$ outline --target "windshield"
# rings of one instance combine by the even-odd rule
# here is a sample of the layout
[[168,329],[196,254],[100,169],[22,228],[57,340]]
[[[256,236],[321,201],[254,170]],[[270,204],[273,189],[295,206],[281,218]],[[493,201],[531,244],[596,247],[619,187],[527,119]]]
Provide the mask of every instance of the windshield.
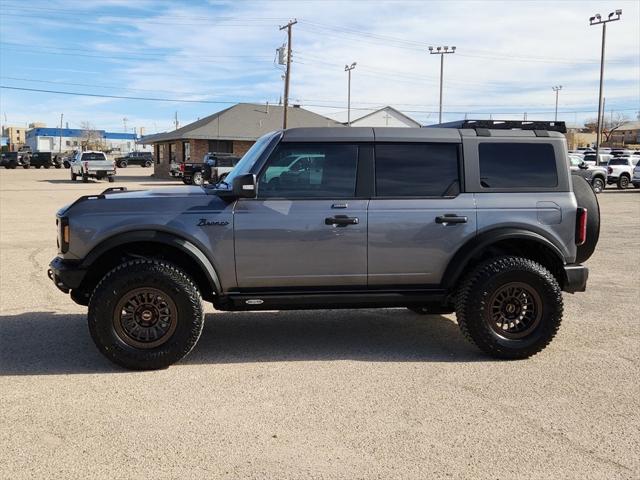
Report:
[[275,133],[272,132],[261,137],[256,141],[252,147],[248,150],[237,164],[224,180],[225,184],[232,185],[234,177],[240,174],[248,172],[270,142],[274,137]]

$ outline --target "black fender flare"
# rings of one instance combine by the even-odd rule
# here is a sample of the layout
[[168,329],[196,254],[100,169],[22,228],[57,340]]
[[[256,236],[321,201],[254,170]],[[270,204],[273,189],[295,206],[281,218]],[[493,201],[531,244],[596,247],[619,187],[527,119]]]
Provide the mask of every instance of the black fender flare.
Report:
[[172,233],[153,230],[138,230],[118,234],[104,240],[91,250],[87,256],[81,261],[80,268],[88,270],[91,266],[97,260],[106,252],[120,246],[137,242],[152,242],[176,248],[190,257],[205,275],[214,292],[219,295],[222,291],[221,282],[212,263],[199,247],[190,241]]
[[484,232],[465,243],[456,253],[450,262],[443,276],[443,286],[447,289],[453,288],[462,276],[467,265],[472,258],[480,253],[486,248],[501,241],[513,239],[518,239],[534,241],[546,247],[556,255],[558,259],[563,265],[566,263],[564,255],[561,249],[550,239],[541,233],[514,227],[507,227],[505,228],[498,228]]

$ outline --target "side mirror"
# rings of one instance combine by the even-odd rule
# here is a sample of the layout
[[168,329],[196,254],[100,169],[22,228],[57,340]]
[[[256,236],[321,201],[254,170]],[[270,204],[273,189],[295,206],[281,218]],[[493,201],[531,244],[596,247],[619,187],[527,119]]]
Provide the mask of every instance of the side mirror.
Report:
[[232,187],[233,193],[236,198],[255,198],[257,191],[257,183],[255,174],[249,174],[240,175],[234,178]]
[[580,169],[588,169],[589,167],[589,165],[585,162],[584,161],[582,162],[578,165]]

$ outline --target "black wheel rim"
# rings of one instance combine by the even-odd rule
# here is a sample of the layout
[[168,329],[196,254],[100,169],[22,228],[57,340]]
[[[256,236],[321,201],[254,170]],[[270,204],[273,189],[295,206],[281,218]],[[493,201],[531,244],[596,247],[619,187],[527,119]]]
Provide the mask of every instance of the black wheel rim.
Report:
[[542,316],[542,302],[539,293],[529,285],[519,282],[511,282],[500,287],[494,292],[489,301],[489,316],[488,321],[490,326],[498,335],[508,339],[520,339],[532,333],[540,323]]
[[113,323],[116,333],[121,340],[128,345],[136,348],[145,349],[155,348],[167,342],[175,331],[177,324],[177,309],[174,301],[164,292],[155,288],[145,287],[132,290],[123,295],[114,310]]

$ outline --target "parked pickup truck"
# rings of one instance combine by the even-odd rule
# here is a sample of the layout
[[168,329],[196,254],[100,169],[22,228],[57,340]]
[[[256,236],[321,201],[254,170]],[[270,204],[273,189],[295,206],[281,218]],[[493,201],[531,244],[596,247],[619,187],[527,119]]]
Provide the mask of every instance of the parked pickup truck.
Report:
[[240,161],[240,157],[229,153],[210,153],[205,154],[202,163],[183,163],[180,168],[183,174],[182,179],[185,184],[189,185],[193,184],[197,185],[201,185],[207,181],[214,184],[223,179],[228,175],[236,164]]
[[571,173],[574,175],[581,176],[590,183],[595,193],[601,193],[605,188],[607,180],[607,168],[602,166],[596,166],[583,161],[581,157],[573,154],[569,154],[570,165]]
[[623,156],[619,157],[615,157],[610,160],[608,164],[608,169],[607,184],[616,184],[619,189],[625,189],[629,187],[633,173],[634,168],[637,160],[630,156]]
[[126,156],[120,157],[116,159],[116,164],[118,168],[125,168],[129,165],[139,165],[143,167],[151,167],[153,164],[153,154],[150,152],[129,152]]
[[83,182],[87,182],[90,177],[100,180],[106,178],[109,182],[113,182],[116,171],[115,161],[107,159],[106,155],[102,152],[96,151],[86,151],[77,153],[70,164],[71,180],[74,181],[80,176]]

